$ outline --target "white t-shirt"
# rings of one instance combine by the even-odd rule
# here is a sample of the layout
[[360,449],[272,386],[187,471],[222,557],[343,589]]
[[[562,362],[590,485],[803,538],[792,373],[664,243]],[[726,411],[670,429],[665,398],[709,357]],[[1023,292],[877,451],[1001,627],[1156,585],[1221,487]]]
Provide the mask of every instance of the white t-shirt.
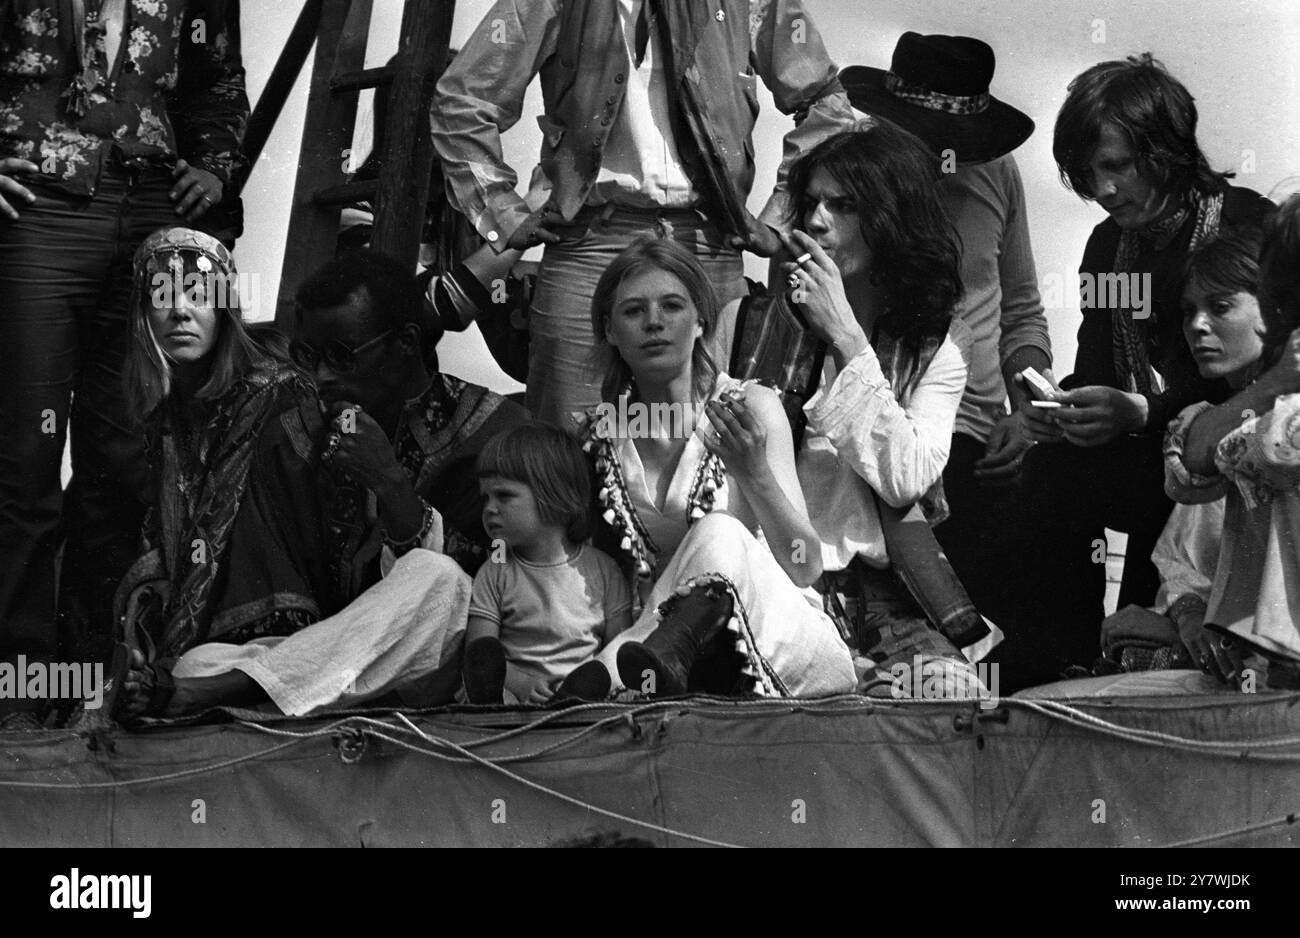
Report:
[[500,624],[500,637],[510,669],[505,689],[520,702],[545,702],[572,669],[591,658],[605,643],[605,623],[631,608],[631,592],[626,578],[613,558],[589,545],[582,545],[574,556],[557,564],[533,564],[507,551],[505,562],[484,564],[475,578],[469,613]]

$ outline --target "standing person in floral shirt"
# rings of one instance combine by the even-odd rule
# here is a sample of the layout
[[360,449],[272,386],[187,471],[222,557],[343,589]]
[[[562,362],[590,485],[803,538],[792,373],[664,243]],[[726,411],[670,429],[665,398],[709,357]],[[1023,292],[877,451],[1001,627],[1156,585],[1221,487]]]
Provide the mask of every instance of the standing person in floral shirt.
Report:
[[[180,220],[230,239],[238,233],[237,212],[218,210],[242,161],[240,145],[249,110],[240,58],[238,2],[225,0],[0,0],[0,397],[0,438],[6,442],[0,457],[0,660],[51,660],[55,655],[55,555],[66,530],[60,607],[64,621],[85,622],[91,635],[108,637],[112,592],[134,556],[148,484],[140,437],[125,414],[120,374],[126,346],[131,257],[145,235]],[[73,479],[64,497],[58,473],[71,421]],[[67,651],[81,655],[100,650],[92,645]]]

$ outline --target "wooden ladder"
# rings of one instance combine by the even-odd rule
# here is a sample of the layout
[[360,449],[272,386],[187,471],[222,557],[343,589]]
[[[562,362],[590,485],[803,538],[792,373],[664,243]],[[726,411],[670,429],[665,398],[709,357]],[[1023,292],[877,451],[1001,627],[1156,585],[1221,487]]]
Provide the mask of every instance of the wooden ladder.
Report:
[[[252,115],[244,143],[249,167],[255,166],[313,45],[316,49],[274,322],[285,331],[293,329],[293,297],[303,279],[334,256],[341,207],[359,201],[371,201],[375,209],[371,247],[393,255],[415,271],[434,156],[427,115],[435,84],[446,62],[455,6],[454,0],[405,0],[397,56],[388,67],[364,69],[373,0],[307,0]],[[347,182],[347,171],[361,89],[391,87],[383,134],[382,162],[378,180]],[[248,178],[235,179],[236,194],[241,191]]]

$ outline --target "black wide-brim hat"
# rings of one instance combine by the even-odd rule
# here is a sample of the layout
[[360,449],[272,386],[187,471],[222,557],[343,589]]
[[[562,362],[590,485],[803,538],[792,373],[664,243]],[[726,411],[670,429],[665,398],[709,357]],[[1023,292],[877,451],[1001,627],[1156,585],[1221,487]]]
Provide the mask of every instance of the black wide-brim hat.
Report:
[[889,71],[865,66],[844,67],[839,77],[852,105],[860,111],[890,120],[920,137],[937,155],[946,156],[951,149],[959,164],[985,162],[1015,150],[1035,131],[1032,118],[988,93],[995,67],[994,51],[984,42],[968,37],[929,35],[907,32],[898,40]]

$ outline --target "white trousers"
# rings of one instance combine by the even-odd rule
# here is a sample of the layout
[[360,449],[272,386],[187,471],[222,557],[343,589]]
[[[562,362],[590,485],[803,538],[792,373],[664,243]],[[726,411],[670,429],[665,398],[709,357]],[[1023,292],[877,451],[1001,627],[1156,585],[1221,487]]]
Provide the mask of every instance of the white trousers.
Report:
[[258,639],[242,645],[211,643],[192,648],[179,659],[172,674],[178,678],[209,677],[240,670],[253,679],[284,714],[299,716],[326,707],[346,707],[396,690],[409,706],[432,706],[449,702],[460,684],[460,666],[472,581],[451,558],[417,547],[399,558],[387,576],[335,615],[311,625],[290,636]]
[[678,589],[711,574],[727,578],[733,588],[734,615],[729,627],[737,641],[737,647],[750,659],[745,671],[758,680],[756,691],[775,696],[819,697],[853,692],[857,683],[851,653],[822,607],[815,591],[798,589],[768,550],[738,519],[723,512],[711,512],[692,526],[661,574],[637,622],[596,655],[608,668],[616,690],[621,685],[616,664],[617,649],[624,641],[643,641],[659,626],[658,606]]

